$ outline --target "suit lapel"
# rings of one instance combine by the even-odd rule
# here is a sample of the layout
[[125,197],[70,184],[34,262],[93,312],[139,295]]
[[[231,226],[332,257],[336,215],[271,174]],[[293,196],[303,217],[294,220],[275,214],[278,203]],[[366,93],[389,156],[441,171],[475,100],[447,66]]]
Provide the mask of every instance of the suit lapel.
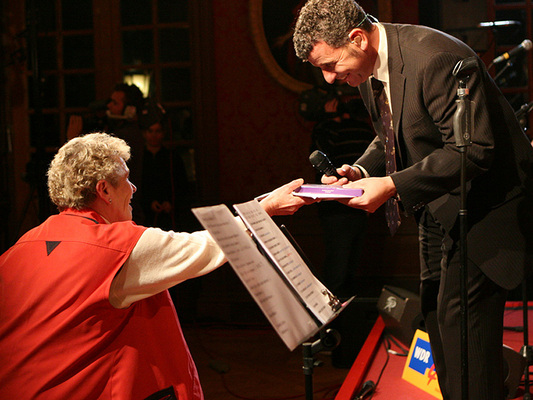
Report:
[[379,136],[383,143],[385,142],[385,138],[382,125],[381,120],[377,106],[375,100],[374,95],[370,81],[371,78],[359,85],[360,94],[366,107],[369,112],[373,125],[375,133]]
[[372,121],[378,121],[379,117],[379,112],[377,109],[376,103],[374,100],[374,96],[372,88],[370,81],[371,77],[364,82],[360,86],[360,91],[365,104],[371,115]]
[[[388,62],[391,100],[392,102],[393,124],[396,137],[398,143],[402,142],[398,139],[401,135],[399,130],[404,102],[405,82],[405,78],[402,73],[404,65],[399,44],[399,40],[398,33],[394,25],[383,23],[387,34],[388,52]],[[369,111],[374,127],[375,132],[379,136],[383,143],[385,143],[385,138],[378,110],[375,102],[371,84],[370,85],[370,78],[359,86],[360,92],[367,109]],[[400,144],[398,151],[399,159],[400,163],[399,168],[403,167],[403,157]]]

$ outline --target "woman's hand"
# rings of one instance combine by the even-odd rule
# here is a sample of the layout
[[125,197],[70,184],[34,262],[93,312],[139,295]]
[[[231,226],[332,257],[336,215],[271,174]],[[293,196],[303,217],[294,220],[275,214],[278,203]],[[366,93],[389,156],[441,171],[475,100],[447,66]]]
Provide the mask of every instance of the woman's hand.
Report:
[[294,196],[292,192],[303,184],[304,180],[300,178],[292,181],[274,190],[266,197],[260,201],[260,204],[263,208],[270,216],[277,215],[293,215],[298,209],[304,205],[311,204],[316,201],[314,199],[304,198],[298,196]]

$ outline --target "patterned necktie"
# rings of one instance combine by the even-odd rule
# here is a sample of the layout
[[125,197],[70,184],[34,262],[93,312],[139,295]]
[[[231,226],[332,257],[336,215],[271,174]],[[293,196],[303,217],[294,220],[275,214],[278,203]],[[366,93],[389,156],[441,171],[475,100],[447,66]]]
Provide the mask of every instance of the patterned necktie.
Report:
[[[389,175],[397,170],[395,150],[395,137],[390,106],[387,97],[384,87],[382,82],[372,77],[371,81],[377,108],[379,112],[385,135],[385,148],[386,174]],[[386,203],[386,219],[391,235],[393,237],[401,223],[398,202],[396,198],[389,198]]]

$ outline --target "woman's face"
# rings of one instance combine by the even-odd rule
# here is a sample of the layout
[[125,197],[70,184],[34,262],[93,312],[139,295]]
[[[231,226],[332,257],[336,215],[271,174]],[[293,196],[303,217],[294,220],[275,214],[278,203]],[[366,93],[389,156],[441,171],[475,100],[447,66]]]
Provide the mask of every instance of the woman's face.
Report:
[[110,184],[108,188],[108,193],[110,201],[109,213],[105,216],[112,222],[127,221],[132,220],[132,211],[131,200],[133,195],[137,190],[134,184],[129,181],[129,170],[123,159],[120,159],[121,171],[116,187]]
[[164,134],[163,126],[158,122],[152,125],[144,131],[144,135],[147,147],[160,148],[163,144]]

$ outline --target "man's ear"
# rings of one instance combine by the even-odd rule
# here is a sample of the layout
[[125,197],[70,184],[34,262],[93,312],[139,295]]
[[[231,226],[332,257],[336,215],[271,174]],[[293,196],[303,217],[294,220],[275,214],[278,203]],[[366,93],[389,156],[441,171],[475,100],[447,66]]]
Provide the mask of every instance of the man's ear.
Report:
[[359,47],[362,48],[363,43],[366,43],[366,36],[363,30],[359,28],[354,28],[349,34],[349,39],[352,44],[354,44]]

